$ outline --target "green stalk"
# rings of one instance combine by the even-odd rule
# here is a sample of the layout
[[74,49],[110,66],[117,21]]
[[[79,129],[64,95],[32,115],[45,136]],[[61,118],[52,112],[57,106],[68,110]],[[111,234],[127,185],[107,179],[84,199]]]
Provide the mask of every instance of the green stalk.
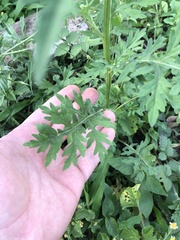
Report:
[[[105,60],[109,63],[107,64],[111,64],[111,60],[110,45],[111,26],[111,10],[112,0],[104,0],[104,11],[103,28],[103,44],[104,54]],[[112,73],[110,68],[107,68],[106,79],[106,106],[108,109],[109,105],[110,97],[110,92],[112,77]]]

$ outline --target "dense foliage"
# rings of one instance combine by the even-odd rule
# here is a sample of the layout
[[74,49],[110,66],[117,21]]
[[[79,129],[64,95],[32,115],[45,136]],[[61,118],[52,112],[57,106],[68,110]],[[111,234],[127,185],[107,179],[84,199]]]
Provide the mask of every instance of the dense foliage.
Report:
[[[54,26],[54,31],[47,28],[45,33],[42,26],[38,39],[39,46],[45,50],[38,52],[36,61],[40,63],[39,68],[35,70],[36,80],[33,75],[34,54],[28,48],[28,44],[36,41],[34,35],[27,37],[24,33],[24,18],[21,16],[21,27],[22,35],[18,36],[11,27],[0,38],[0,135],[2,136],[21,123],[25,118],[48,98],[69,84],[77,84],[82,90],[90,86],[95,87],[99,92],[99,99],[97,106],[101,109],[108,107],[114,111],[116,116],[116,138],[107,155],[106,159],[103,159],[85,186],[76,212],[63,239],[85,239],[106,240],[110,239],[137,240],[172,240],[180,238],[180,141],[180,45],[180,2],[176,0],[137,0],[114,0],[107,10],[106,5],[112,1],[82,0],[69,5],[74,14],[69,14],[66,6],[67,18],[81,16],[90,28],[86,31],[78,32],[69,32],[66,27],[58,28],[60,19],[57,13],[54,18],[48,18],[48,26]],[[17,18],[17,14],[26,16],[30,12],[42,8],[47,1],[26,1],[27,4],[22,4],[23,1],[18,0],[15,11],[11,11],[14,7],[14,2],[2,1],[0,8],[4,23],[10,23]],[[47,63],[50,43],[57,34],[62,41],[58,44],[53,57],[47,66],[47,71],[45,77],[43,70]],[[45,12],[43,22],[47,21],[46,14],[50,14],[54,8],[60,9],[59,1],[52,1],[47,7],[49,11]],[[52,120],[53,112],[58,110],[51,106],[52,110],[43,108],[42,110],[49,114],[49,120]],[[82,120],[87,116],[81,101],[82,111]],[[72,146],[77,149],[76,141],[80,141],[74,137]],[[80,134],[84,130],[83,125],[78,125]],[[102,151],[102,144],[98,144],[98,152]],[[53,38],[46,38],[43,34],[50,34]],[[63,104],[69,104],[66,98]],[[40,134],[43,129],[39,126]],[[109,13],[108,18],[104,13]]]

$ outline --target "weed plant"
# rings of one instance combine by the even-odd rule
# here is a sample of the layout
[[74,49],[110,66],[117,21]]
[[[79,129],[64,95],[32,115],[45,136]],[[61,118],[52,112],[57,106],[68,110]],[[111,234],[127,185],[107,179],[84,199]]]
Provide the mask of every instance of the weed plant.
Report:
[[[87,239],[104,240],[112,239],[135,240],[169,240],[180,239],[180,142],[180,51],[180,2],[176,0],[140,0],[136,1],[130,0],[82,0],[80,1],[60,1],[51,1],[46,5],[42,21],[37,38],[37,53],[35,61],[39,63],[38,68],[33,68],[34,57],[31,51],[26,49],[26,44],[34,38],[19,38],[12,32],[3,34],[1,38],[0,115],[0,131],[1,136],[7,133],[22,122],[28,115],[48,98],[65,86],[72,84],[78,85],[82,90],[87,87],[95,87],[99,92],[99,100],[94,109],[89,102],[83,103],[79,95],[75,96],[83,112],[76,112],[69,106],[70,102],[66,99],[60,99],[63,103],[61,111],[68,106],[71,110],[73,121],[72,127],[70,121],[67,126],[76,129],[80,134],[84,131],[83,127],[87,126],[93,131],[95,125],[101,123],[108,127],[109,123],[100,117],[101,109],[109,108],[116,113],[116,139],[105,157],[101,157],[101,162],[85,186],[78,207],[68,228],[62,239],[72,240],[77,239],[83,240]],[[47,164],[56,157],[57,148],[54,143],[46,140],[60,134],[44,126],[37,126],[39,133],[32,142],[27,144],[31,147],[37,147],[43,151],[49,146],[53,147],[47,158]],[[59,28],[59,20],[81,16],[90,28],[86,31],[78,32],[69,32],[66,27]],[[78,149],[83,152],[83,146],[75,143],[84,141],[79,133],[78,139],[70,133],[69,140],[70,147],[66,154],[69,156]],[[51,105],[50,109],[42,108],[52,123],[56,123],[58,109]],[[58,45],[53,57],[48,64],[49,51],[52,41],[56,41],[57,35],[63,41]],[[96,153],[103,153],[102,141],[106,141],[105,136],[98,136]],[[28,1],[24,6],[20,0],[17,3],[19,14],[21,9],[31,7],[32,1]],[[94,125],[85,125],[93,115]],[[12,60],[7,64],[4,57],[10,54]],[[79,124],[76,116],[81,113],[82,118]],[[66,167],[73,161],[69,158]],[[33,0],[33,4],[43,4]],[[33,5],[34,9],[39,8],[39,5]],[[87,107],[93,110],[87,113]],[[63,14],[58,14],[63,8]],[[68,135],[68,131],[61,133]],[[90,137],[90,144],[94,139]],[[13,52],[8,50],[13,47]],[[42,134],[45,140],[41,140]]]

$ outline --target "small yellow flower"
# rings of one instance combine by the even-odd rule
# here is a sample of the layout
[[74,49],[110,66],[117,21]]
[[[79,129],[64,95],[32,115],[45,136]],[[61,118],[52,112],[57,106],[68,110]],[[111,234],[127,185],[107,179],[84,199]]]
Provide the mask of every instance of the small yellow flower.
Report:
[[68,234],[66,232],[64,235],[64,238],[68,238]]
[[95,222],[93,222],[93,226],[96,226],[98,224],[95,220]]
[[173,236],[171,236],[170,240],[175,240],[175,237]]
[[83,227],[84,223],[81,221],[77,221],[77,222],[81,228]]
[[78,208],[78,209],[82,209],[82,207],[79,203]]
[[178,228],[177,223],[173,222],[170,222],[170,229],[174,230]]

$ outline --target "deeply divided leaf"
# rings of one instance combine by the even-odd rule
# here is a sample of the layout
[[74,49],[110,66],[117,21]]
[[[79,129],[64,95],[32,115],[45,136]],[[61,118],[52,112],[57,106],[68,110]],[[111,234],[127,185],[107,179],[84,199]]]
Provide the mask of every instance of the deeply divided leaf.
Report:
[[[111,142],[107,139],[107,135],[97,129],[97,126],[101,127],[114,127],[110,120],[102,115],[103,111],[102,109],[96,109],[91,103],[89,99],[83,101],[81,94],[74,93],[74,100],[78,105],[78,109],[75,109],[71,100],[67,96],[63,97],[60,95],[56,95],[61,102],[59,106],[54,106],[51,102],[50,107],[43,106],[41,107],[42,111],[45,115],[45,119],[48,121],[47,124],[39,124],[36,126],[39,134],[33,134],[34,139],[24,144],[32,148],[38,148],[36,152],[43,152],[47,151],[45,162],[45,166],[49,165],[52,160],[56,160],[57,155],[61,148],[64,150],[62,156],[66,158],[64,166],[64,169],[67,169],[72,162],[75,166],[78,160],[77,153],[84,157],[86,149],[90,147],[94,143],[94,154],[99,154],[99,158],[103,158],[107,151],[104,144],[111,144]],[[53,128],[53,124],[56,124],[56,129]],[[68,139],[67,143],[63,140]]]

